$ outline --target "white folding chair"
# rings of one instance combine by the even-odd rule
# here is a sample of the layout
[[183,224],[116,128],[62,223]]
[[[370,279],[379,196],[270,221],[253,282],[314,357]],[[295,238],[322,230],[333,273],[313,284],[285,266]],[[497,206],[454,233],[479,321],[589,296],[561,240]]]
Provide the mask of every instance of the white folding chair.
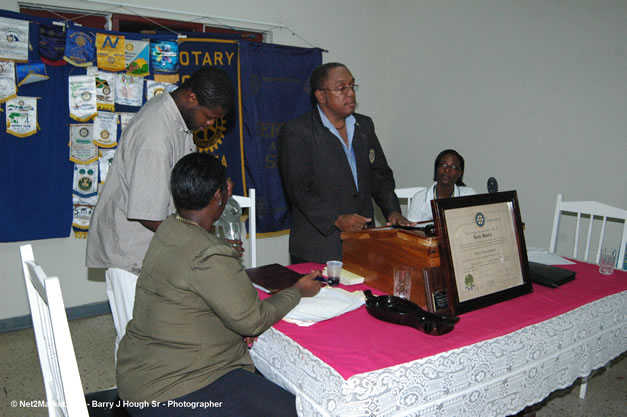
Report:
[[104,407],[96,408],[87,408],[92,399],[100,401],[110,401],[117,406],[117,388],[90,394],[86,397],[83,390],[59,281],[58,277],[48,277],[40,265],[35,262],[31,244],[20,247],[24,278],[31,311],[32,320],[46,395],[49,416],[81,417],[94,416],[127,416],[126,411],[118,406],[110,410]]
[[427,187],[410,187],[406,188],[399,188],[395,189],[396,196],[400,199],[405,199],[407,202],[407,210],[409,209],[411,202],[411,200],[416,193],[425,189]]
[[[558,194],[556,205],[549,249],[550,252],[555,253],[557,248],[561,218],[563,213],[576,214],[576,224],[572,257],[581,260],[599,264],[601,250],[604,246],[604,242],[606,234],[606,227],[608,223],[608,219],[612,219],[622,221],[622,236],[619,248],[612,245],[617,251],[618,255],[615,267],[622,267],[625,255],[625,249],[627,242],[627,210],[610,206],[605,204],[593,201],[574,201],[564,202],[562,194]],[[601,220],[601,226],[597,242],[596,253],[592,261],[591,259],[591,248],[592,236],[597,234],[593,232],[593,224],[595,224],[595,219]],[[579,256],[580,247],[584,241],[580,239],[580,231],[582,223],[582,218],[588,218],[588,224],[583,257]]]
[[256,239],[256,193],[254,188],[248,189],[248,197],[234,195],[232,196],[242,208],[248,208],[249,212],[248,211],[249,226],[248,230],[249,232],[249,236],[251,259],[251,263],[250,267],[257,267],[257,255],[256,248],[257,244]]
[[[566,213],[571,215],[576,214],[576,222],[572,256],[574,258],[589,262],[591,255],[590,251],[593,233],[593,224],[595,224],[595,219],[601,220],[601,226],[597,242],[596,253],[593,262],[597,264],[599,263],[601,249],[604,247],[604,242],[606,234],[607,219],[622,220],[622,235],[620,246],[617,251],[619,255],[616,261],[615,267],[622,267],[625,255],[625,249],[627,242],[627,210],[610,206],[605,204],[593,201],[574,201],[564,202],[562,194],[558,194],[557,197],[556,205],[549,248],[549,252],[556,253],[562,213]],[[582,223],[582,218],[588,218],[588,224],[583,257],[579,257],[579,248],[583,242],[583,238],[580,242],[580,231]],[[586,399],[587,383],[590,376],[582,377],[582,382],[580,386],[579,399]]]

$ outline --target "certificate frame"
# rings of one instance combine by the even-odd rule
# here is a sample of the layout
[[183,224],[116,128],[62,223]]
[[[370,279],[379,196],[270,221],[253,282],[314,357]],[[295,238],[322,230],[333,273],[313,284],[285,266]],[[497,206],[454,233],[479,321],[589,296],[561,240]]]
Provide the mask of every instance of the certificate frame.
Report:
[[433,200],[431,202],[436,230],[439,242],[441,271],[448,290],[449,305],[454,315],[461,314],[520,296],[533,291],[531,281],[519,205],[516,191],[502,192]]

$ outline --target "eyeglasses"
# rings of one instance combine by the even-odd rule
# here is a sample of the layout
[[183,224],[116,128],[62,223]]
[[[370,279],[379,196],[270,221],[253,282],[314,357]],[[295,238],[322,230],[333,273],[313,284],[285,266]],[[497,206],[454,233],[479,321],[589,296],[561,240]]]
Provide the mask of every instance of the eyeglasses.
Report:
[[459,171],[462,169],[456,165],[453,164],[449,165],[445,163],[440,163],[439,162],[438,167],[442,169],[450,168],[455,171]]
[[348,95],[349,91],[350,90],[351,90],[355,93],[357,92],[359,88],[359,84],[354,84],[352,85],[346,86],[339,88],[335,89],[321,88],[318,90],[324,90],[331,91],[338,95]]

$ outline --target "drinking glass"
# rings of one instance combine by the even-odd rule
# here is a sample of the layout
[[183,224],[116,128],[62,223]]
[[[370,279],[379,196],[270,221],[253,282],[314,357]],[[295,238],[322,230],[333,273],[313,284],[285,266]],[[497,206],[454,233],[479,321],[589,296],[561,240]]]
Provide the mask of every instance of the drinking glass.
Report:
[[394,268],[394,295],[402,298],[409,299],[411,295],[412,273],[412,269],[407,266],[398,266]]

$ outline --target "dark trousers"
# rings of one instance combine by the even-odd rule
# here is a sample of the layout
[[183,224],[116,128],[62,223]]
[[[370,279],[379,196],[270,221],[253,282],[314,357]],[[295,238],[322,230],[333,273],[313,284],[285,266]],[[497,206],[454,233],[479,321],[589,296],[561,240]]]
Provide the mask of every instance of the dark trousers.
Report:
[[134,417],[203,417],[207,416],[244,417],[287,417],[297,416],[294,395],[283,389],[260,375],[240,368],[232,371],[223,376],[211,384],[201,389],[173,400],[160,403],[158,407],[146,407],[142,408],[140,403],[138,407],[128,406],[127,411]]

